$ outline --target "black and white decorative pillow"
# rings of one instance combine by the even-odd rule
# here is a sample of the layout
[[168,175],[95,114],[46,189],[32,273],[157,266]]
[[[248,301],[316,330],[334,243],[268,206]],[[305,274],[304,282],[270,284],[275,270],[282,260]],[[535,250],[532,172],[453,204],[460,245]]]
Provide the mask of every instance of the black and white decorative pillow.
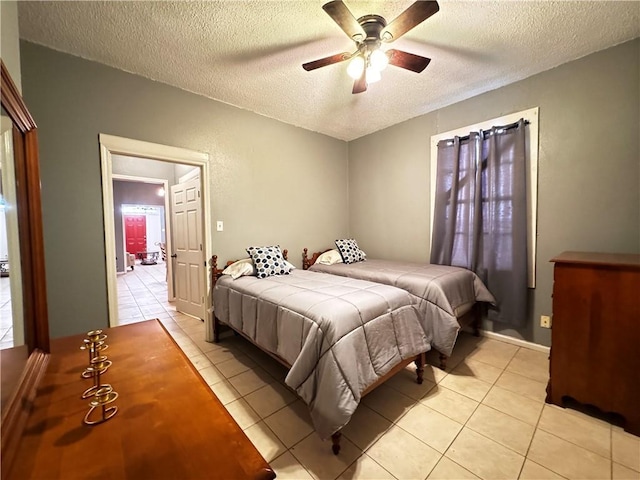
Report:
[[290,274],[291,268],[285,260],[282,254],[280,247],[276,245],[277,246],[252,247],[248,247],[246,250],[253,261],[255,268],[257,278],[265,278],[274,275]]
[[358,245],[355,239],[337,239],[335,243],[341,256],[342,256],[343,262],[347,264],[366,260],[366,255],[363,251],[359,249]]

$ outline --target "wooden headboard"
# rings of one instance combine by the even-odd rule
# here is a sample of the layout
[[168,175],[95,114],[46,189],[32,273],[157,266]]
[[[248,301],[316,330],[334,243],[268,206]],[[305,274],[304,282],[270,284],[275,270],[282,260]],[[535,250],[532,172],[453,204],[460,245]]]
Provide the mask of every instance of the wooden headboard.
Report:
[[306,270],[315,263],[320,255],[333,249],[330,248],[323,251],[316,252],[312,254],[311,258],[308,257],[308,249],[304,247],[303,252],[303,262],[302,267],[303,265],[303,270]]

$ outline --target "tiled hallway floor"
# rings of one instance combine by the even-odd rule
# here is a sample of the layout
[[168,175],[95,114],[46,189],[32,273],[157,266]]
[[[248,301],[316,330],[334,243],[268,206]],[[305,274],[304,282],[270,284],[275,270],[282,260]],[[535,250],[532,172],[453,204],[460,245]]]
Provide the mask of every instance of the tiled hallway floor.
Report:
[[[217,396],[276,472],[279,479],[500,479],[505,478],[518,479],[640,479],[640,438],[626,433],[620,428],[570,409],[564,409],[544,403],[548,366],[547,354],[494,340],[461,334],[446,371],[427,365],[424,385],[417,385],[410,366],[364,398],[352,419],[343,431],[342,450],[337,457],[331,453],[330,442],[323,442],[314,432],[305,404],[283,384],[287,369],[240,337],[226,334],[219,345],[205,342],[205,324],[200,320],[176,312],[163,296],[158,285],[164,281],[164,270],[137,268],[150,284],[127,273],[117,280],[126,283],[131,292],[121,291],[123,323],[148,318],[159,318]],[[429,354],[429,361],[436,365],[438,356]]]

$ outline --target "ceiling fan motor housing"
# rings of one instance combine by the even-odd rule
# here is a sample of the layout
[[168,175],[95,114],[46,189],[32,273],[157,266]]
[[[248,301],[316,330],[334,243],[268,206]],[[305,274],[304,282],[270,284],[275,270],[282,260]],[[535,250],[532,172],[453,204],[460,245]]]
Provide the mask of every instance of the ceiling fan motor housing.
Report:
[[387,24],[386,20],[382,17],[378,15],[369,14],[361,17],[357,20],[366,34],[366,38],[361,42],[370,44],[373,43],[379,43],[381,39],[380,36],[381,31],[385,28]]

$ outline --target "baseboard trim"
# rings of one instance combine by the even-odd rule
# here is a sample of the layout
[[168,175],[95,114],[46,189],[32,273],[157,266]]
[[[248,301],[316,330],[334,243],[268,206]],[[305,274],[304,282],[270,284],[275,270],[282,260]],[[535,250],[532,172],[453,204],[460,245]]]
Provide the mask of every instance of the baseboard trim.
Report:
[[[519,339],[509,336],[502,334],[480,329],[480,335],[488,338],[500,341],[514,345],[549,354],[550,352],[550,347]],[[471,333],[473,333],[472,329],[468,328],[464,328],[464,331]]]

